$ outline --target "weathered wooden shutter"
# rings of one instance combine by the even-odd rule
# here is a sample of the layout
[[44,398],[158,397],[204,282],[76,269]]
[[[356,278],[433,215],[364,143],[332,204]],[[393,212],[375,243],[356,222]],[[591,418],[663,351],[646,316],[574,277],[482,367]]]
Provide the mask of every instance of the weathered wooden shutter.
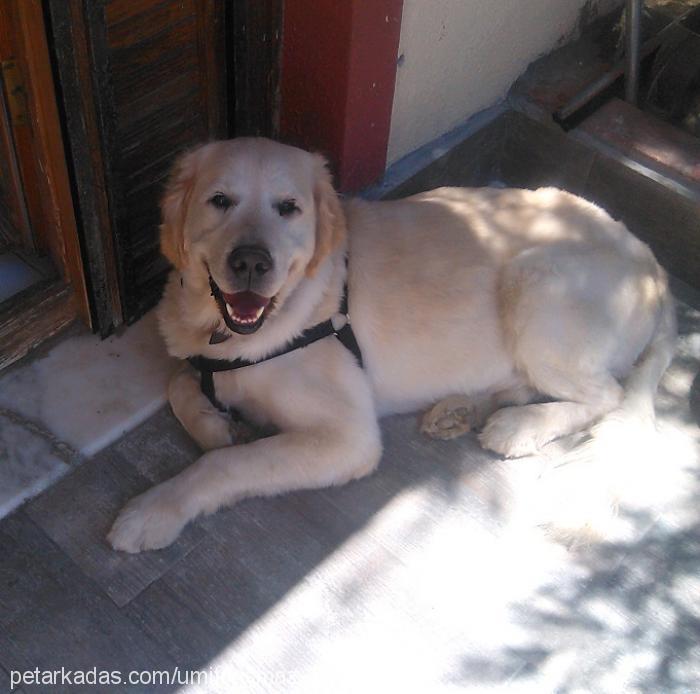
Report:
[[226,55],[224,33],[224,2],[212,0],[49,0],[49,9],[83,235],[85,256],[99,330],[104,334],[123,321],[130,324],[158,301],[168,265],[159,252],[157,233],[159,217],[158,204],[163,182],[175,155],[191,145],[226,134]]

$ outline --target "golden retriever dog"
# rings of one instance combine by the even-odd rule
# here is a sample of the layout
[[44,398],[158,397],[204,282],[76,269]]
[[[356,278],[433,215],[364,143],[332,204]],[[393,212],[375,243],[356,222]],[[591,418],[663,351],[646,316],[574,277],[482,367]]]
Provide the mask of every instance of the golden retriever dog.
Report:
[[176,416],[204,453],[185,471],[130,501],[117,518],[107,539],[115,549],[133,553],[168,546],[191,519],[247,497],[339,485],[373,472],[383,452],[377,417],[429,407],[422,429],[430,435],[447,438],[477,427],[482,446],[507,458],[532,454],[552,440],[582,430],[630,402],[649,411],[656,387],[673,354],[675,319],[665,274],[647,247],[598,206],[554,187],[536,190],[443,188],[395,201],[340,200],[321,156],[265,139],[244,138],[206,144],[183,155],[176,164],[162,202],[161,249],[174,266],[157,315],[169,353],[182,359],[196,355],[217,359],[258,361],[280,349],[309,328],[331,318],[343,322],[338,310],[347,285],[350,321],[364,364],[334,335],[260,363],[214,374],[215,398],[253,424],[271,427],[275,434],[245,442],[232,433],[230,416],[221,413],[200,389],[199,374],[187,364],[169,383],[169,400]]

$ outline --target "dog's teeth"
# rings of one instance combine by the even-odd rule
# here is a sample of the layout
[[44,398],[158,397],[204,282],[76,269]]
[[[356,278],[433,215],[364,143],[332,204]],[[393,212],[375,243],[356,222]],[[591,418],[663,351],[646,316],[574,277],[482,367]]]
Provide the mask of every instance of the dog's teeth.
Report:
[[242,325],[252,325],[256,323],[260,318],[264,310],[264,306],[256,311],[256,315],[253,317],[243,317],[236,314],[234,310],[229,304],[225,304],[227,312],[231,319],[238,323]]

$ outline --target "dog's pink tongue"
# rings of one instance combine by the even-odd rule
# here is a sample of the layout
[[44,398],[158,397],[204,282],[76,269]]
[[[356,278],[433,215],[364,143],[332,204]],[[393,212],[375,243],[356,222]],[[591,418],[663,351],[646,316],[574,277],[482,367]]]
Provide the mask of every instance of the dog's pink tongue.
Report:
[[244,318],[258,315],[269,303],[270,299],[257,294],[251,291],[243,291],[230,294],[223,292],[223,296],[226,302],[232,308],[236,315]]

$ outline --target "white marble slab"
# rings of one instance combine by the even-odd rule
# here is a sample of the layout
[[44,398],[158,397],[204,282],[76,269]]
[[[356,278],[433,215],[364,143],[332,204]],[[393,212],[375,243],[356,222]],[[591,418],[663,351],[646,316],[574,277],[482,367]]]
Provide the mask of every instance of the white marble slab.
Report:
[[62,341],[45,356],[31,361],[0,376],[0,406],[14,411],[35,422],[39,422],[54,435],[84,456],[90,456],[119,437],[156,411],[165,401],[168,379],[177,362],[167,356],[164,344],[157,331],[155,317],[152,312],[119,335],[102,340],[95,335],[78,335]]
[[70,466],[55,450],[55,446],[51,440],[24,426],[21,422],[0,413],[0,518],[8,514],[27,499],[39,493],[46,488],[55,480],[69,470]]

